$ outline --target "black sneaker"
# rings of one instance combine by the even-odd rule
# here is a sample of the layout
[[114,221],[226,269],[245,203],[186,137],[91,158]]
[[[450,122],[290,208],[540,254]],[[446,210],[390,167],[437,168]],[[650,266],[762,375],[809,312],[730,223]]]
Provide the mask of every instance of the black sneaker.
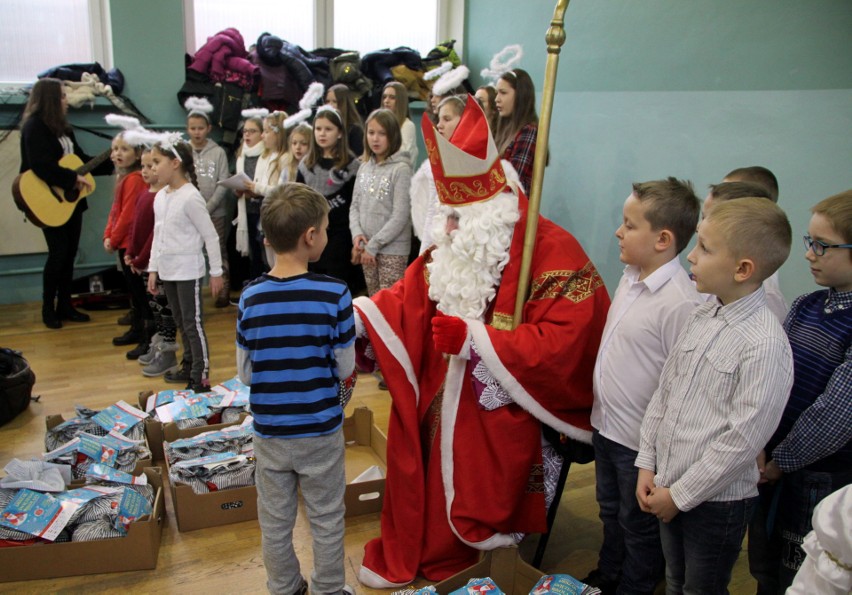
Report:
[[210,392],[211,388],[209,382],[205,383],[197,383],[190,380],[186,387],[186,390],[189,390],[195,393],[203,393]]
[[112,340],[113,345],[118,346],[123,346],[137,344],[142,340],[142,334],[138,331],[132,328],[126,332],[122,335],[118,337],[114,337]]
[[300,587],[295,591],[294,595],[307,595],[308,591],[308,584],[306,580],[302,576],[302,581]]
[[600,589],[601,595],[615,595],[620,582],[619,578],[615,577],[608,577],[603,575],[599,569],[595,569],[588,574],[585,578],[581,579],[582,582],[590,586]]
[[164,380],[169,383],[187,384],[191,381],[189,369],[185,367],[181,367],[180,369],[164,373]]
[[58,317],[62,320],[67,320],[73,322],[89,322],[91,319],[89,315],[77,310],[70,305],[58,308],[57,313]]
[[147,354],[149,352],[150,346],[150,342],[146,340],[141,342],[133,349],[127,352],[126,355],[127,359],[132,360],[136,360],[140,357]]

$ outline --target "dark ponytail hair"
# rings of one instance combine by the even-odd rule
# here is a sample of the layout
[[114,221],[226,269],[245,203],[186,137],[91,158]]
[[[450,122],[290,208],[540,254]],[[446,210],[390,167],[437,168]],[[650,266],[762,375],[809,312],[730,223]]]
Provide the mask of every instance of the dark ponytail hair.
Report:
[[172,144],[167,147],[162,143],[156,143],[153,148],[155,150],[163,156],[172,159],[179,159],[181,162],[181,169],[184,174],[192,185],[198,188],[198,182],[193,159],[193,153],[188,143],[183,141],[179,141]]

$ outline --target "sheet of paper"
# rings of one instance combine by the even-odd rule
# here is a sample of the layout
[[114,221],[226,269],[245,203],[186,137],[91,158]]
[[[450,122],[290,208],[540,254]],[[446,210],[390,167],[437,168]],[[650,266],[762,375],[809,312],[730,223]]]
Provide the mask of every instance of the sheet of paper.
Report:
[[245,182],[252,182],[252,179],[247,176],[244,172],[240,172],[230,177],[217,183],[218,184],[235,191],[242,191],[246,190]]

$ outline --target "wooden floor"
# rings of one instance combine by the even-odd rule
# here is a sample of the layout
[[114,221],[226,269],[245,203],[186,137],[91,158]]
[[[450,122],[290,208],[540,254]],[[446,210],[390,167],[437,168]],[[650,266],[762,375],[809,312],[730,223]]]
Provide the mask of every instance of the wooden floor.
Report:
[[[125,359],[125,349],[112,346],[110,339],[126,330],[115,323],[123,311],[91,311],[92,322],[80,324],[67,323],[61,330],[47,330],[40,322],[40,304],[0,306],[0,346],[23,350],[38,378],[33,392],[42,398],[27,411],[0,429],[0,469],[13,457],[28,458],[43,453],[44,416],[55,413],[72,414],[76,403],[98,409],[122,399],[133,403],[139,391],[175,388],[159,378],[151,379],[141,376],[139,363]],[[0,593],[93,593],[129,591],[135,593],[252,593],[265,592],[265,574],[262,562],[259,527],[255,521],[180,533],[172,519],[163,531],[158,567],[154,570],[0,584]],[[592,464],[572,468],[542,568],[546,572],[565,572],[581,578],[594,567],[602,534],[594,492],[594,469]],[[215,309],[207,298],[205,327],[209,335],[212,365],[211,379],[214,384],[235,376],[235,308]],[[345,543],[347,581],[361,593],[379,592],[359,586],[356,576],[363,556],[363,543],[379,534],[379,513],[347,519]],[[349,408],[364,405],[372,408],[378,426],[387,428],[390,395],[378,389],[373,376],[361,375]],[[312,569],[311,541],[305,516],[301,510],[295,533],[296,547],[305,575]],[[755,584],[748,574],[745,552],[735,568],[730,591],[735,594],[755,593]],[[532,535],[521,545],[521,556],[530,561],[538,538]],[[174,515],[167,490],[166,514]]]

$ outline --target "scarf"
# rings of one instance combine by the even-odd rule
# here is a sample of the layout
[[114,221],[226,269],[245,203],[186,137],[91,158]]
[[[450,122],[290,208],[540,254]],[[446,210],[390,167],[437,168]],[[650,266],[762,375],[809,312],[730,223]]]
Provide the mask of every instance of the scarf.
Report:
[[[238,199],[238,210],[237,217],[233,222],[236,226],[236,250],[243,256],[249,256],[249,242],[246,203],[245,197]],[[240,158],[251,157],[260,157],[264,150],[264,146],[263,142],[259,142],[251,147],[243,144]]]

